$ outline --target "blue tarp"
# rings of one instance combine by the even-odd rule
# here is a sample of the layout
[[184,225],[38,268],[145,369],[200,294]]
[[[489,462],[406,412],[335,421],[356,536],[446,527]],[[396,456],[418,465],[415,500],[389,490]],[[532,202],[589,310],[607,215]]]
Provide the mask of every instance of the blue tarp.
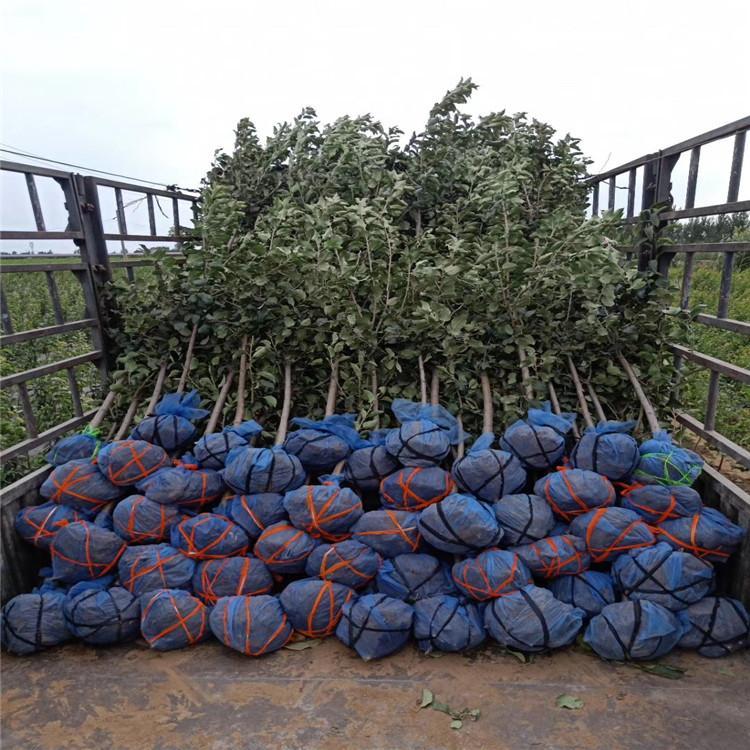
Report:
[[129,544],[155,544],[168,539],[171,526],[180,521],[181,515],[178,508],[154,502],[141,495],[131,495],[118,503],[114,509],[112,516],[113,520],[113,530]]
[[193,517],[187,518],[172,527],[170,535],[170,544],[188,557],[198,560],[213,559],[218,559],[246,553],[250,544],[249,539],[243,529],[224,516],[212,513],[201,513]]
[[669,520],[659,525],[658,529],[660,541],[665,541],[673,547],[680,548],[700,558],[716,563],[725,562],[739,546],[746,533],[745,529],[733,523],[722,513],[715,509],[706,507],[699,513],[693,516]]
[[262,427],[252,419],[238,425],[225,428],[221,432],[205,435],[196,442],[192,452],[199,465],[203,468],[209,468],[217,470],[224,468],[227,457],[230,451],[237,447],[248,445],[253,437],[256,437],[262,433]]
[[573,642],[581,629],[584,617],[584,611],[556,599],[549,590],[530,585],[490,601],[484,612],[485,627],[492,638],[502,645],[525,652],[534,652],[566,646]]
[[67,583],[71,583],[103,577],[113,572],[119,559],[126,547],[125,542],[114,533],[86,521],[77,521],[66,526],[58,532],[50,548],[54,578]]
[[319,421],[301,418],[294,418],[291,423],[302,428],[289,433],[283,447],[291,454],[297,457],[307,472],[328,472],[338,463],[348,457],[352,450],[365,447],[369,444],[360,437],[355,428],[356,414],[336,414]]
[[569,523],[575,517],[596,508],[614,505],[616,496],[614,485],[604,476],[587,470],[564,468],[539,479],[534,486],[534,493],[547,501],[557,517]]
[[587,549],[593,562],[599,563],[611,561],[632,549],[652,546],[655,542],[654,534],[637,513],[624,508],[618,507],[603,507],[576,517],[570,524],[570,533],[586,541]]
[[141,440],[127,439],[106,444],[100,450],[98,456],[98,466],[109,481],[118,486],[129,486],[134,485],[156,471],[170,465],[170,458],[163,448]]
[[419,529],[425,541],[436,548],[449,553],[460,554],[480,551],[488,547],[497,545],[502,537],[502,531],[490,505],[479,501],[472,496],[455,493],[440,502],[427,507],[421,514],[419,520]]
[[677,644],[683,632],[683,626],[673,612],[653,602],[637,600],[618,602],[605,606],[599,614],[592,618],[585,632],[584,639],[598,655],[605,659],[616,660],[647,660],[656,659],[669,653]]
[[43,483],[40,489],[41,496],[54,502],[72,507],[92,516],[110,502],[118,500],[122,494],[121,489],[113,484],[103,475],[94,459],[82,459],[71,461],[54,469]]
[[273,577],[263,562],[252,555],[246,555],[198,562],[192,578],[193,593],[206,604],[213,605],[220,598],[230,596],[248,596],[269,593],[273,587]]
[[265,563],[271,572],[283,574],[303,573],[307,559],[318,543],[313,538],[305,532],[297,529],[289,523],[281,521],[266,528],[255,543],[254,554]]
[[683,486],[670,486],[654,484],[646,485],[635,484],[630,486],[621,492],[621,503],[623,507],[636,512],[650,525],[656,525],[668,520],[689,516],[699,513],[703,507],[703,503],[699,494],[694,488]]
[[351,530],[354,539],[370,547],[386,558],[391,558],[398,555],[417,551],[420,545],[420,535],[418,526],[419,514],[406,511],[388,510],[366,512],[355,524]]
[[674,549],[668,544],[661,542],[652,547],[634,550],[617,558],[612,566],[612,575],[618,589],[624,597],[631,600],[640,599],[652,601],[674,611],[683,609],[705,597],[714,589],[714,570],[711,564],[688,553]]
[[307,578],[288,583],[279,596],[279,600],[294,630],[309,638],[321,638],[333,634],[342,614],[342,607],[356,596],[353,589],[342,584],[313,578]]
[[615,602],[617,598],[615,592],[612,577],[609,573],[605,572],[587,570],[575,575],[565,575],[555,578],[548,583],[548,588],[557,599],[583,610],[587,619],[599,613],[604,606]]
[[82,582],[72,586],[65,600],[63,610],[66,623],[72,634],[89,644],[98,645],[108,645],[135,639],[140,636],[140,599],[135,595],[121,586],[103,587],[96,582]]
[[118,569],[121,585],[133,593],[139,596],[152,591],[165,588],[172,589],[190,589],[196,563],[168,544],[159,544],[128,547],[120,559]]
[[629,477],[640,461],[639,446],[634,437],[630,434],[635,426],[635,422],[604,421],[593,427],[587,428],[571,453],[571,462],[577,468],[588,470],[604,475],[612,481],[622,481]]
[[152,649],[163,651],[178,649],[193,645],[205,639],[209,633],[208,622],[209,608],[185,590],[173,589],[162,589],[145,594],[141,599],[141,633]]
[[322,579],[334,581],[358,589],[368,584],[375,576],[381,564],[381,559],[379,554],[368,546],[353,539],[331,544],[321,544],[311,553],[306,562],[305,573],[309,576],[316,576]]
[[139,491],[154,502],[172,505],[198,512],[220,499],[225,487],[220,472],[210,469],[199,469],[195,463],[181,463],[179,465],[160,469],[143,480],[138,482],[136,486]]
[[344,471],[347,482],[353,485],[362,492],[373,492],[378,490],[382,479],[396,471],[400,465],[398,461],[388,453],[384,446],[387,430],[380,430],[374,432],[367,441],[370,445],[352,451],[347,460]]
[[60,505],[53,502],[48,502],[40,505],[26,507],[21,509],[16,516],[14,525],[18,534],[26,541],[41,549],[48,550],[58,531],[70,523],[81,520],[86,520],[86,515],[66,505]]
[[502,497],[519,491],[525,486],[527,479],[526,470],[516,456],[506,451],[491,448],[495,438],[494,434],[486,433],[476,440],[465,456],[456,460],[452,467],[452,473],[460,490],[486,502],[494,502]]
[[87,426],[81,433],[64,438],[57,442],[53,448],[46,455],[47,462],[54,466],[59,466],[76,459],[89,459],[95,457],[102,443],[99,430]]
[[0,634],[3,647],[13,653],[20,655],[30,654],[46,648],[58,645],[70,639],[71,634],[66,625],[63,613],[63,604],[65,600],[65,594],[61,592],[20,594],[12,599],[3,607],[0,617]]
[[542,409],[529,409],[526,420],[518,420],[506,429],[500,441],[501,448],[514,454],[525,466],[535,469],[551,469],[558,465],[565,452],[567,436],[575,422],[575,414],[554,415],[549,402],[545,402]]
[[474,558],[470,558],[455,563],[452,568],[452,578],[457,587],[465,596],[478,601],[486,601],[533,583],[531,572],[516,554],[507,550],[490,549],[482,552]]
[[485,630],[480,613],[474,604],[464,603],[454,596],[439,595],[417,601],[414,606],[414,635],[420,649],[427,653],[436,650],[448,652],[457,652],[469,650],[482,644],[485,639]]
[[639,464],[633,473],[634,478],[644,483],[655,483],[667,485],[692,485],[701,473],[703,465],[703,459],[696,453],[690,450],[682,448],[672,442],[671,438],[667,432],[662,431],[654,434],[653,438],[641,444]]
[[293,633],[292,627],[277,598],[269,595],[257,596],[233,596],[220,599],[210,613],[210,627],[215,637],[226,646],[248,656],[260,656],[280,649],[289,641]]
[[511,494],[503,497],[493,504],[494,513],[503,531],[503,542],[507,545],[521,545],[537,541],[549,535],[556,523],[551,509],[546,500],[536,495],[528,494]]
[[354,649],[363,660],[367,661],[387,656],[401,649],[410,638],[414,613],[413,607],[402,601],[380,594],[369,594],[347,602],[342,609],[342,617],[336,629],[336,637],[346,645]]
[[255,448],[247,446],[241,446],[231,450],[227,456],[225,468],[222,473],[224,481],[238,494],[277,493],[282,494],[304,484],[306,476],[305,470],[297,457],[289,453],[281,445],[270,448]]
[[456,588],[451,579],[450,568],[446,563],[428,554],[408,553],[384,560],[377,574],[376,583],[378,592],[394,598],[412,603],[417,600],[442,594],[456,594]]
[[283,495],[275,493],[260,493],[252,495],[236,495],[226,498],[215,508],[214,512],[225,516],[244,529],[251,541],[255,541],[266,527],[279,522],[289,520],[283,504]]
[[686,629],[678,645],[682,648],[697,649],[702,656],[713,658],[724,656],[738,650],[746,648],[750,642],[750,617],[742,602],[728,597],[707,597],[685,609]]
[[292,524],[313,536],[330,542],[341,541],[348,536],[351,528],[363,514],[363,507],[360,499],[352,489],[340,486],[341,475],[321,477],[322,485],[306,485],[286,493],[283,503]]
[[403,468],[388,476],[382,482],[380,488],[380,497],[382,506],[398,510],[419,511],[430,505],[443,499],[456,490],[455,482],[448,472],[436,465],[426,467],[409,467]]
[[590,566],[591,560],[584,539],[566,533],[565,535],[547,537],[536,542],[511,548],[513,552],[517,553],[535,577],[546,579],[556,578],[561,575],[574,575],[582,572]]

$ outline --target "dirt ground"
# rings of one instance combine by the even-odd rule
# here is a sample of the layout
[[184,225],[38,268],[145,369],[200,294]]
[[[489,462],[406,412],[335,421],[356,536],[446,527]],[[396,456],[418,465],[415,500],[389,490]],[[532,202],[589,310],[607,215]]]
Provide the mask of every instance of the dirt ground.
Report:
[[[2,750],[226,750],[285,749],[368,750],[460,748],[487,749],[557,748],[693,750],[746,748],[750,734],[750,652],[710,661],[691,653],[674,653],[665,661],[688,670],[681,680],[669,680],[626,665],[612,665],[574,647],[526,664],[491,647],[472,655],[423,656],[413,647],[380,662],[365,663],[333,638],[303,651],[284,650],[260,659],[248,659],[213,642],[191,649],[161,654],[148,650],[143,643],[99,650],[75,644],[26,658],[2,655]],[[453,709],[478,708],[482,714],[476,722],[465,721],[461,730],[451,729],[447,714],[418,706],[424,688]],[[580,710],[566,710],[555,705],[559,695],[568,694],[584,701]]]

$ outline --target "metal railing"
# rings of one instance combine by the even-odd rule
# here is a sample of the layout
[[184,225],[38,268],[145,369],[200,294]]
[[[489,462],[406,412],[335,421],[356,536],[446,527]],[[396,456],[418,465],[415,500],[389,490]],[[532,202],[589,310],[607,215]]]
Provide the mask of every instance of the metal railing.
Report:
[[[600,215],[600,192],[603,185],[607,186],[607,211],[615,211],[617,189],[628,190],[623,223],[636,225],[640,220],[635,211],[637,182],[642,182],[641,211],[660,205],[669,204],[658,214],[661,232],[671,223],[680,220],[750,211],[750,200],[738,200],[747,132],[750,127],[749,116],[601,173],[592,178],[591,211],[594,216]],[[750,252],[750,242],[728,241],[711,243],[669,244],[656,250],[652,244],[620,247],[630,257],[637,253],[639,268],[643,270],[654,260],[661,275],[668,277],[672,262],[678,254],[684,256],[681,282],[680,309],[689,310],[696,254],[703,253],[723,253],[723,260],[718,303],[715,314],[700,314],[694,319],[701,325],[725,330],[741,336],[750,336],[750,322],[728,318],[735,258],[737,254]],[[721,378],[728,378],[750,385],[750,370],[689,348],[679,343],[670,345],[678,368],[686,360],[709,372],[708,394],[702,421],[682,410],[676,412],[675,417],[678,423],[746,468],[750,468],[750,451],[719,432],[716,424]],[[734,139],[725,202],[711,205],[695,205],[702,147],[724,139]],[[682,208],[675,208],[672,179],[673,171],[680,158],[688,153],[690,158]],[[617,186],[617,178],[627,176],[627,187]]]
[[[124,269],[129,280],[134,281],[135,267],[152,264],[148,259],[133,257],[115,260],[110,257],[108,242],[154,242],[178,244],[192,236],[180,226],[179,203],[186,200],[195,214],[198,197],[175,189],[162,189],[13,162],[0,161],[0,171],[23,174],[35,225],[35,230],[0,229],[0,239],[24,241],[72,241],[80,254],[80,261],[57,263],[0,263],[0,273],[4,282],[8,274],[44,274],[56,324],[23,331],[15,330],[3,283],[0,287],[0,309],[2,321],[0,347],[82,331],[89,331],[91,347],[87,352],[0,377],[0,390],[16,388],[25,426],[26,439],[0,451],[0,462],[35,453],[54,440],[90,421],[95,411],[84,411],[76,369],[91,362],[98,366],[102,385],[106,383],[108,375],[108,348],[103,323],[101,292],[103,285],[112,279],[112,269]],[[66,371],[72,399],[72,413],[59,423],[40,432],[28,385],[39,378],[62,371]],[[53,179],[61,189],[68,224],[63,231],[48,231],[36,181],[37,177]],[[57,272],[71,272],[81,286],[84,309],[83,317],[66,321],[55,276]],[[137,234],[128,230],[122,191],[141,195],[148,209],[149,233]],[[116,206],[117,232],[105,232],[99,188],[113,189]],[[171,200],[171,234],[158,234],[154,202],[160,197]]]

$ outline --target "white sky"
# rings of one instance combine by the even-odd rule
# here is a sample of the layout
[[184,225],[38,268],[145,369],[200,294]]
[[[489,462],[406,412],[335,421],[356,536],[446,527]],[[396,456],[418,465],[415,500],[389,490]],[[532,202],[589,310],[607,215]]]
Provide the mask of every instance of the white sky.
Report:
[[[277,0],[273,2],[218,0],[129,0],[125,2],[74,0],[4,0],[2,15],[2,142],[31,152],[115,172],[196,187],[208,167],[215,147],[231,147],[236,120],[249,115],[264,136],[278,120],[291,118],[305,105],[314,106],[323,120],[368,112],[409,132],[422,126],[431,104],[462,76],[471,76],[480,86],[469,108],[477,114],[496,109],[527,112],[581,138],[594,170],[610,167],[746,115],[750,109],[749,2],[668,0],[611,3],[587,0],[507,2],[500,0],[378,0]],[[722,144],[715,168],[708,149],[702,159],[700,188],[716,194],[698,197],[698,204],[725,200],[729,144]],[[20,228],[17,184],[3,180],[3,228]],[[741,197],[747,197],[750,175],[745,175]]]

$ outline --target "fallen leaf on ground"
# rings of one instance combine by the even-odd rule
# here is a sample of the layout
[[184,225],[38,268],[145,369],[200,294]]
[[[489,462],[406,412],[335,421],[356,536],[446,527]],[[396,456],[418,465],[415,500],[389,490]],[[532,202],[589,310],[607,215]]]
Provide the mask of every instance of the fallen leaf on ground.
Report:
[[570,710],[576,710],[581,709],[584,705],[583,700],[574,696],[567,694],[562,694],[557,697],[556,702],[557,707]]
[[434,697],[432,692],[428,689],[423,689],[421,702],[419,708],[423,708],[427,707],[431,705]]
[[286,644],[283,648],[291,650],[298,651],[308,649],[316,646],[321,643],[321,639],[309,639],[305,640],[297,641]]

